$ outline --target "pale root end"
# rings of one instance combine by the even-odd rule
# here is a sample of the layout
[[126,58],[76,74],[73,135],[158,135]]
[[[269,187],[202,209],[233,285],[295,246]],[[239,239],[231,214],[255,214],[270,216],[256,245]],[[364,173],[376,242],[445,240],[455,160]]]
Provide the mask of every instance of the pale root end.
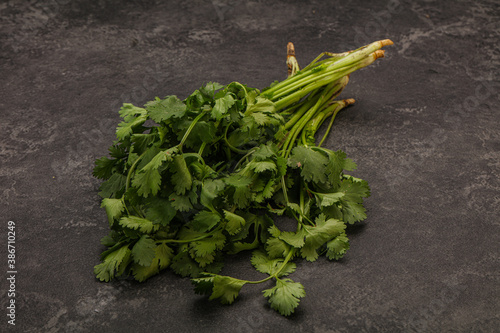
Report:
[[394,43],[389,39],[384,39],[386,40],[381,40],[380,42],[382,45],[382,47],[385,46],[393,45]]
[[287,45],[287,57],[294,56],[295,56],[295,51],[294,46],[292,42],[289,42]]
[[374,59],[376,59],[384,57],[385,51],[383,50],[378,50],[372,53],[374,57]]
[[355,99],[351,98],[349,99],[345,99],[344,102],[346,106],[351,105],[355,103]]

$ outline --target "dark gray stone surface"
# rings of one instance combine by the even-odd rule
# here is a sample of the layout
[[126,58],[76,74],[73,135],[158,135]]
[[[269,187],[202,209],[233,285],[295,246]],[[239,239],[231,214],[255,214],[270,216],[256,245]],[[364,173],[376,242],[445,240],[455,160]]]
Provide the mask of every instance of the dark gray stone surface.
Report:
[[[2,332],[471,332],[498,332],[499,320],[500,114],[499,76],[500,68],[500,3],[495,0],[465,1],[282,1],[133,1],[48,0],[0,2],[0,171],[1,267],[7,272],[7,220],[16,222],[16,327],[8,325],[6,272],[1,280]],[[183,98],[207,81],[240,81],[259,88],[285,76],[285,45],[294,41],[299,62],[304,65],[322,51],[341,52],[384,38],[391,38],[396,44],[387,48],[386,58],[354,75],[342,96],[356,98],[356,104],[339,114],[326,146],[343,150],[360,166],[354,175],[369,181],[373,194],[366,202],[369,218],[350,232],[351,248],[345,258],[338,262],[299,263],[294,279],[303,283],[308,294],[292,317],[285,319],[268,307],[258,288],[244,287],[237,303],[226,307],[194,294],[189,280],[166,272],[142,284],[124,281],[105,284],[95,280],[92,270],[102,249],[98,240],[108,232],[107,221],[96,192],[100,183],[91,176],[94,160],[106,154],[119,119],[117,111],[122,102],[142,104],[156,96],[175,94]],[[257,277],[246,257],[236,258],[226,268],[237,276]]]

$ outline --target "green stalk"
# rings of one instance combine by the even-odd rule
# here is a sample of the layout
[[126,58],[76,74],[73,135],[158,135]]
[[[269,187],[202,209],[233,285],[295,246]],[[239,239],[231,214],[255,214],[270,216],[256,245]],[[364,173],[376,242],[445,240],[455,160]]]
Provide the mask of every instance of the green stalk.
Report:
[[179,150],[182,151],[182,147],[191,132],[198,121],[209,112],[207,111],[202,111],[190,124],[190,125],[184,135],[177,147],[178,147]]
[[227,137],[227,134],[230,124],[228,124],[225,129],[224,135],[223,137],[224,141],[229,149],[239,154],[246,154],[248,151],[237,148],[230,144]]
[[[265,94],[272,94],[270,98],[274,100],[301,86],[307,85],[312,80],[319,79],[330,73],[338,71],[348,70],[344,67],[357,67],[355,63],[362,61],[373,53],[382,48],[383,46],[393,44],[389,40],[375,42],[351,52],[347,52],[343,54],[339,54],[334,58],[327,58],[323,63],[312,68],[313,69],[304,70],[265,91]],[[330,54],[326,52],[322,54],[311,63],[312,64],[324,55]]]
[[357,62],[352,66],[345,68],[344,70],[336,71],[332,74],[330,76],[326,76],[319,80],[315,81],[300,89],[277,101],[272,100],[275,104],[277,109],[279,110],[298,101],[305,96],[310,92],[322,86],[332,82],[336,81],[344,76],[346,76],[355,71],[365,67],[369,65],[379,58],[384,56],[384,51],[379,50],[372,53],[367,57],[362,60]]
[[130,182],[132,174],[136,167],[138,163],[144,156],[146,152],[145,150],[134,162],[130,168],[128,172],[126,180],[125,193],[127,192],[130,185]]
[[[296,75],[291,76],[284,80],[276,84],[272,87],[267,89],[262,92],[263,95],[269,98],[272,98],[275,92],[281,89],[288,87],[293,84],[302,79],[309,76],[313,73],[310,69],[306,71],[302,70],[295,74]],[[318,69],[314,69],[317,71],[321,71],[325,68],[321,69],[318,65]],[[326,68],[326,64],[324,67]]]
[[328,76],[320,80],[318,80],[302,88],[275,102],[276,110],[280,110],[294,103],[299,101],[308,94],[313,91],[318,89],[327,84],[333,81],[335,81],[342,76],[338,76],[332,75],[334,76]]
[[184,153],[181,155],[185,158],[190,157],[194,157],[200,161],[203,165],[204,166],[206,166],[206,164],[201,154],[197,153]]
[[369,56],[379,50],[384,46],[391,45],[394,43],[389,40],[380,40],[382,41],[377,41],[362,47],[350,53],[346,56],[342,58],[334,63],[335,67],[338,68],[349,65],[358,61],[361,57]]
[[279,273],[284,269],[286,265],[292,258],[295,253],[295,248],[291,248],[280,267],[273,275],[268,276],[268,277],[261,280],[255,281],[241,280],[239,281],[244,281],[249,284],[257,284],[265,282],[273,278],[278,278]]
[[310,109],[316,103],[316,99],[317,97],[320,93],[319,89],[317,92],[313,92],[304,102],[300,108],[295,112],[294,111],[293,115],[287,122],[284,126],[285,130],[287,130],[291,128],[299,121],[306,111]]
[[[318,147],[320,147],[324,142],[326,138],[330,132],[335,118],[338,112],[344,108],[345,107],[354,103],[354,99],[348,99],[343,101],[335,102],[339,104],[335,106],[334,107],[334,103],[332,106],[332,110],[327,113],[331,113],[331,119],[327,128],[321,140],[317,146]],[[326,114],[322,121],[318,125],[316,131],[321,126],[323,122],[330,115]]]
[[[302,142],[307,146],[306,134],[307,134],[305,129],[311,126],[310,123],[311,118],[316,117],[317,114],[327,107],[327,104],[340,93],[348,82],[348,78],[347,76],[329,84],[320,92],[314,95],[308,103],[304,104],[304,110],[301,109],[285,126],[285,129],[292,127],[283,147],[285,157],[287,157],[293,147],[293,143],[299,135],[302,132]],[[305,107],[309,107],[314,102],[316,102],[313,107],[306,110]],[[319,94],[321,94],[319,97],[315,97]]]
[[319,98],[314,106],[310,109],[307,112],[292,129],[290,134],[285,143],[283,147],[282,156],[287,159],[293,147],[293,143],[296,139],[300,132],[304,127],[307,123],[314,115],[323,101],[322,98]]
[[323,71],[321,72],[315,72],[294,83],[295,84],[290,84],[276,92],[271,98],[273,101],[277,101],[282,97],[288,95],[295,90],[299,89],[309,84],[322,79],[326,77],[330,76],[335,72],[331,71]]
[[[357,50],[352,50],[354,51],[351,51],[340,53],[323,52],[310,63],[310,64],[303,68],[303,70],[308,70],[314,67],[316,67],[325,63],[333,61],[337,61],[337,60],[342,58],[355,51]],[[328,56],[328,58],[320,61],[320,59],[324,56]]]

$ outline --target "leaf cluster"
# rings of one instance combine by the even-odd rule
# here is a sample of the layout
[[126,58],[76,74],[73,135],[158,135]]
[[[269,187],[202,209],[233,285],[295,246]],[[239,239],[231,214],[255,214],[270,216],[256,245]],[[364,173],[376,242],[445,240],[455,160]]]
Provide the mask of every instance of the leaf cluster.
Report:
[[[274,84],[263,91],[235,82],[225,85],[209,82],[183,100],[171,95],[153,100],[140,107],[125,102],[119,112],[122,119],[116,130],[116,139],[109,149],[109,156],[96,159],[93,175],[102,180],[99,190],[111,233],[100,241],[107,248],[101,255],[101,263],[93,268],[98,280],[110,281],[116,278],[132,276],[138,281],[143,281],[168,268],[181,276],[191,278],[197,293],[209,295],[209,299],[218,299],[224,304],[233,303],[244,285],[257,284],[272,280],[275,285],[262,291],[271,307],[286,316],[291,315],[305,294],[304,286],[288,277],[297,269],[294,260],[316,261],[321,254],[332,260],[341,259],[349,248],[346,226],[365,219],[367,215],[362,201],[371,194],[367,182],[343,173],[355,169],[357,165],[341,151],[335,151],[316,145],[314,135],[324,120],[335,115],[347,102],[333,100],[345,86],[348,74],[371,63],[377,56],[372,53],[387,44],[378,42],[348,53],[333,55],[327,60],[315,61],[288,79]],[[264,276],[258,282],[221,275],[225,256],[252,250],[251,264]],[[277,216],[285,216],[295,223],[295,228],[285,229],[278,221]]]

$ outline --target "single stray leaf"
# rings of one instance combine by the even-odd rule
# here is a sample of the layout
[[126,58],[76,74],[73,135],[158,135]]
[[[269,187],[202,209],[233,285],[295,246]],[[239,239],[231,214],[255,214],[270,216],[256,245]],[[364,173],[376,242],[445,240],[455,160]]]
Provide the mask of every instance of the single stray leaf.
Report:
[[306,293],[302,285],[287,278],[288,279],[277,279],[275,287],[263,291],[265,297],[269,298],[269,302],[272,308],[276,310],[281,314],[285,316],[288,316],[292,314],[299,303],[301,298],[305,297]]

